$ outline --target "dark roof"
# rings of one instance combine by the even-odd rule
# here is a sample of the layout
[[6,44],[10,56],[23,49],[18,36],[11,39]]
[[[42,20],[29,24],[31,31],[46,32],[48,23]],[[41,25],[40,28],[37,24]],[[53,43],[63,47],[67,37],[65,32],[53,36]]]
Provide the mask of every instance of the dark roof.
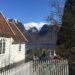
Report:
[[2,36],[7,37],[12,37],[13,38],[15,42],[28,42],[28,41],[25,36],[24,34],[23,36],[23,34],[20,30],[16,25],[16,23],[12,22],[10,22],[6,20],[5,19],[1,12],[0,13],[0,36],[4,37]]
[[58,56],[54,56],[53,59],[59,59],[57,60],[63,59],[63,58],[57,55]]

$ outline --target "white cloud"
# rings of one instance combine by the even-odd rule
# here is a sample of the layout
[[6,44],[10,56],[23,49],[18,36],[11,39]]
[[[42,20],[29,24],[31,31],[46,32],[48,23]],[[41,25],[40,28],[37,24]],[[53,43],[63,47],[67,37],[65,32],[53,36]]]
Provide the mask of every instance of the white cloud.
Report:
[[24,25],[27,31],[29,28],[36,27],[38,29],[40,29],[44,24],[48,24],[47,23],[41,22],[30,22],[32,23],[28,23],[24,24]]

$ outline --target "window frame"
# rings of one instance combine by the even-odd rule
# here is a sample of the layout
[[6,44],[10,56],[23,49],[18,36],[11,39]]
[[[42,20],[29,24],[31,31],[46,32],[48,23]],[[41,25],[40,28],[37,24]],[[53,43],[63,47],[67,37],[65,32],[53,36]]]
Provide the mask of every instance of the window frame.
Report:
[[0,39],[0,46],[1,46],[0,50],[0,54],[4,54],[5,52],[5,48],[6,44],[5,46],[6,42],[5,44],[5,39]]
[[21,50],[21,43],[19,43],[19,53]]

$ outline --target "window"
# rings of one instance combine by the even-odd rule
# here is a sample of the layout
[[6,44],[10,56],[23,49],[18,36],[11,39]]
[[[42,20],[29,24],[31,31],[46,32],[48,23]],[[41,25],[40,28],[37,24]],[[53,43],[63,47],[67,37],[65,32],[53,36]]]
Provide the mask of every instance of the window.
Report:
[[5,40],[3,38],[3,53],[5,53]]
[[19,44],[19,51],[21,51],[21,44]]
[[0,55],[2,52],[2,40],[0,40]]
[[0,41],[0,54],[6,53],[5,52],[5,41],[6,40],[2,39]]
[[52,49],[51,54],[52,57],[54,55],[54,51]]

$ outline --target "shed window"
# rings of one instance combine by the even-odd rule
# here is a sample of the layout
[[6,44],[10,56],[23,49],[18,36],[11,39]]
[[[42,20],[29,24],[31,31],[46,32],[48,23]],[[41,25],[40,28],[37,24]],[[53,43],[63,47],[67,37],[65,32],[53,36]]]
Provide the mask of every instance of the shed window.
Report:
[[21,44],[19,44],[19,51],[21,51]]
[[54,51],[52,49],[51,54],[52,57],[54,55]]
[[6,53],[5,52],[5,41],[6,40],[2,39],[0,41],[0,54]]

